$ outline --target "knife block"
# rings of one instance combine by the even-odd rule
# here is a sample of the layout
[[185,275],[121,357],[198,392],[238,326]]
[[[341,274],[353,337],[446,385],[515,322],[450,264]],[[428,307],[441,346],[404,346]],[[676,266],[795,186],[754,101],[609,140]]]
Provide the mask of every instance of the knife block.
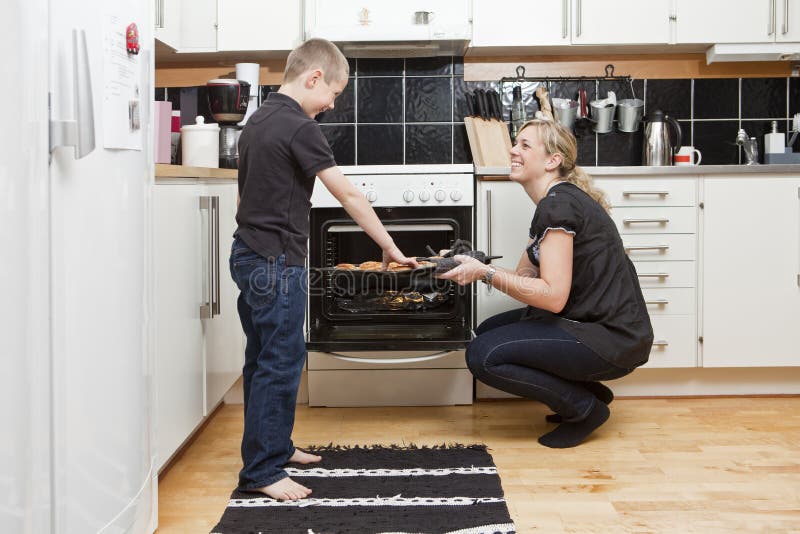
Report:
[[489,120],[473,117],[465,117],[464,120],[474,165],[478,167],[510,167],[510,158],[511,140],[507,125],[503,122],[498,120]]

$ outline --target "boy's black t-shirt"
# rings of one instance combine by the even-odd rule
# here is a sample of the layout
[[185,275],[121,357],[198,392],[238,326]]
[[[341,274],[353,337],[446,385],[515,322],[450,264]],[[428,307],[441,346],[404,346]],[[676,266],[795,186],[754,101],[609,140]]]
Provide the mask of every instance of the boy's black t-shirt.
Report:
[[573,234],[573,269],[571,290],[565,308],[557,314],[529,306],[525,316],[533,319],[555,321],[557,325],[573,335],[605,360],[621,368],[632,368],[647,362],[653,339],[652,327],[634,266],[626,254],[620,236],[612,219],[600,205],[574,184],[564,182],[554,186],[538,204],[531,224],[530,235],[532,242],[526,251],[530,260],[538,268],[540,243],[548,231],[560,229]]
[[251,116],[240,135],[239,152],[238,186],[240,201],[236,217],[238,227],[235,233],[254,251],[267,258],[286,254],[286,265],[303,265],[306,257],[309,226],[310,201],[317,173],[336,165],[332,152],[317,122],[306,115],[297,101],[283,93],[268,93],[266,102]]

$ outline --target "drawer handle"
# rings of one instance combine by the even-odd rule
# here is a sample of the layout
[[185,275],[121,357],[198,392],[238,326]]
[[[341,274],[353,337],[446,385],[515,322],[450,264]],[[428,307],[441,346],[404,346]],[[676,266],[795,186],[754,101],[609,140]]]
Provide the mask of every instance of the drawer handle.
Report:
[[645,301],[646,305],[666,305],[670,302],[666,299],[660,298],[662,299],[647,300]]
[[668,341],[664,340],[657,340],[652,343],[653,348],[654,347],[665,347],[669,345]]
[[668,278],[670,274],[666,273],[641,273],[636,275],[638,276],[636,277],[643,278]]
[[660,244],[662,245],[623,245],[625,251],[630,251],[658,250],[664,251],[669,249],[669,245]]
[[644,195],[648,195],[665,196],[669,195],[669,191],[650,191],[634,190],[632,191],[623,191],[623,196]]
[[642,223],[652,223],[665,224],[669,223],[669,218],[623,218],[623,223],[627,225],[631,224]]

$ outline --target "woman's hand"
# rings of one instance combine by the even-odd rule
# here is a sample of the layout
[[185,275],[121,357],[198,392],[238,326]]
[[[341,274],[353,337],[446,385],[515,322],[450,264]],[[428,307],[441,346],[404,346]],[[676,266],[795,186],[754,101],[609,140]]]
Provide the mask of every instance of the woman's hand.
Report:
[[489,267],[483,263],[472,257],[464,255],[455,255],[453,258],[459,265],[447,272],[437,276],[437,278],[453,281],[460,285],[466,285],[483,278]]
[[415,269],[419,267],[418,263],[414,258],[406,257],[397,246],[393,246],[388,249],[383,251],[382,258],[382,270],[386,270],[388,268],[388,264],[392,261],[409,266]]

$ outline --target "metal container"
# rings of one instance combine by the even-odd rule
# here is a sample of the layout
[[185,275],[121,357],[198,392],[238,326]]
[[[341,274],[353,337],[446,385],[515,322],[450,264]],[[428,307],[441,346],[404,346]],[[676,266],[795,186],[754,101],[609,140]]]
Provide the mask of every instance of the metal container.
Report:
[[633,98],[631,99],[625,99],[617,101],[616,116],[618,123],[618,130],[622,132],[632,133],[638,131],[643,116],[644,100]]
[[[674,148],[681,146],[682,134],[678,121],[659,110],[655,110],[648,115],[647,122],[644,132],[642,164],[646,166],[668,166],[673,165],[673,156]],[[669,126],[673,127],[675,140],[670,138]]]
[[593,129],[597,133],[610,133],[613,129],[613,122],[615,106],[610,104],[606,105],[602,104],[595,100],[590,102],[590,104],[592,119],[595,124]]
[[570,99],[554,98],[552,100],[554,114],[556,121],[566,128],[571,129],[573,128],[577,115],[578,102]]

